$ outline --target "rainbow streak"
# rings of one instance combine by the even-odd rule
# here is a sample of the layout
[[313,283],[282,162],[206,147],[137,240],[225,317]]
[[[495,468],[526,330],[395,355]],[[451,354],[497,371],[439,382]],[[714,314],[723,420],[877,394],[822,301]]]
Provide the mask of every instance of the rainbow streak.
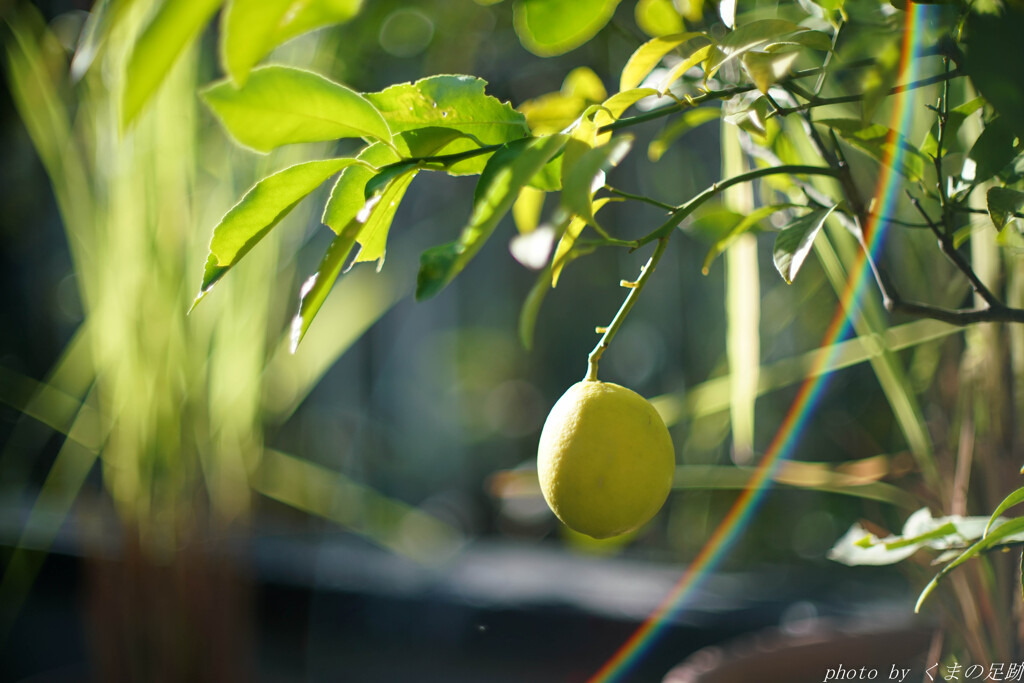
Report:
[[[804,426],[812,415],[830,377],[827,369],[834,358],[834,352],[824,354],[803,384],[750,481],[690,566],[662,602],[609,660],[589,679],[588,683],[612,683],[622,678],[656,642],[657,638],[685,607],[694,590],[721,561],[738,538],[770,488],[770,482],[784,460],[791,456],[799,442]],[[874,217],[864,229],[865,242],[873,257],[879,252],[886,230],[886,222],[876,217],[889,215],[899,194],[900,178],[894,168],[899,166],[903,155],[897,131],[907,130],[912,112],[913,91],[896,95],[891,119],[889,144],[890,156],[882,166],[876,192],[878,200]],[[860,253],[840,299],[840,303],[823,339],[822,348],[830,347],[848,336],[851,329],[851,315],[855,315],[867,283],[872,282],[867,254]],[[901,82],[915,81],[917,69],[916,56],[924,23],[924,8],[908,2],[900,63]]]

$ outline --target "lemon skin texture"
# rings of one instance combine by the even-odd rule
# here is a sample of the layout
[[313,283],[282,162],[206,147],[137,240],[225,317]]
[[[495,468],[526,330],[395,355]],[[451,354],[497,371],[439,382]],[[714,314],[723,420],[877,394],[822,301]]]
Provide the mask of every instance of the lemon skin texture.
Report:
[[653,517],[665,502],[672,485],[675,463],[674,449],[670,435],[662,419],[652,405],[640,395],[620,385],[585,379],[570,387],[553,407],[542,429],[538,452],[538,476],[545,500],[559,519],[571,529],[599,539],[620,535],[639,528]]

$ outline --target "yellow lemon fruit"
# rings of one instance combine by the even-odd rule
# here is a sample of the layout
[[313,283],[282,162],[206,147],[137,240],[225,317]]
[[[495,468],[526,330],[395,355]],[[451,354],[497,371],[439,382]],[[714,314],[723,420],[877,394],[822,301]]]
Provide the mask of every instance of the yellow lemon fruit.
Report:
[[640,395],[620,385],[585,379],[570,387],[553,407],[543,427],[538,452],[538,476],[545,500],[559,519],[572,529],[596,538],[609,538],[637,529],[651,519],[663,505],[671,488],[674,472],[674,448],[668,430],[654,407]]

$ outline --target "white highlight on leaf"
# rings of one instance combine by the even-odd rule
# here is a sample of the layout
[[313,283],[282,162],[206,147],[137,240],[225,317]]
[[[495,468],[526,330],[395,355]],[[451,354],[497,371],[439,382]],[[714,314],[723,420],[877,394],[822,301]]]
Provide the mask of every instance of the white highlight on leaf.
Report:
[[372,211],[382,198],[382,194],[376,194],[365,202],[363,206],[356,215],[356,220],[360,223],[365,224],[369,219]]

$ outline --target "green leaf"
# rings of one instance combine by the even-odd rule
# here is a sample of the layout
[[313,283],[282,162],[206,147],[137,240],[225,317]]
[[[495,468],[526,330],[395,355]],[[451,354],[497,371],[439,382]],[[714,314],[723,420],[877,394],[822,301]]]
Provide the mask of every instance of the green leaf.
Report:
[[120,120],[122,129],[126,129],[153,95],[180,56],[199,34],[221,5],[223,0],[192,0],[188,2],[177,0],[165,0],[135,43],[127,63],[124,80],[125,86],[121,100]]
[[1000,515],[1008,509],[1024,502],[1024,486],[1009,494],[997,507],[990,517],[985,527],[983,536],[987,536],[992,525],[996,522]]
[[681,116],[671,123],[652,140],[648,147],[648,158],[653,162],[658,162],[665,152],[677,139],[691,130],[710,121],[720,118],[722,111],[720,107],[701,107],[684,112]]
[[361,0],[228,0],[228,5],[222,16],[221,58],[225,69],[236,84],[243,85],[251,69],[273,49],[290,38],[318,27],[345,22],[355,16],[360,8]]
[[532,350],[537,317],[544,300],[552,285],[552,270],[549,264],[545,269],[540,272],[535,282],[523,303],[520,313],[518,325],[519,338],[522,345],[526,350]]
[[919,612],[920,608],[937,586],[940,580],[957,567],[982,552],[1000,544],[1000,541],[1013,542],[1024,540],[1024,518],[1017,518],[1008,521],[997,527],[965,550],[939,572],[922,591],[915,606],[915,613]]
[[342,172],[335,183],[323,214],[322,222],[340,235],[356,217],[366,204],[366,185],[379,173],[369,167],[381,168],[400,161],[399,156],[391,149],[380,143],[375,143],[362,151],[356,158],[365,165],[350,166]]
[[639,0],[634,11],[634,16],[638,27],[648,35],[656,37],[683,32],[684,28],[683,21],[671,0]]
[[[378,93],[370,93],[365,96],[382,114],[393,132],[409,131],[427,127],[451,128],[465,136],[445,148],[443,152],[454,154],[489,145],[500,145],[527,136],[530,132],[524,115],[505,103],[485,94],[486,80],[468,76],[441,75],[428,77],[415,82],[394,85]],[[486,155],[455,163],[448,171],[455,175],[480,173],[486,163]]]
[[[362,247],[354,262],[373,261],[383,262],[387,237],[394,216],[407,188],[421,168],[430,168],[417,162],[403,162],[396,152],[379,142],[362,151],[356,158],[366,164],[345,169],[335,184],[321,220],[337,234],[345,232],[353,222],[359,223],[363,228],[356,228],[356,239]],[[393,143],[403,155],[413,157],[430,156],[461,135],[458,131],[439,128],[427,128],[396,134]],[[376,171],[366,166],[377,167]]]
[[1018,67],[1024,63],[1024,41],[1020,40],[1024,32],[1024,9],[1017,4],[1003,2],[995,13],[969,12],[965,22],[963,47],[965,55],[963,65],[972,83],[1005,121],[1003,122],[1019,137],[1024,137],[1024,117],[1020,116],[1024,108],[1024,71]]
[[514,27],[523,46],[538,56],[547,57],[566,53],[584,44],[597,34],[611,19],[620,0],[520,0],[513,5]]
[[[967,117],[981,109],[985,102],[983,97],[977,97],[948,111],[945,127],[944,153],[951,149],[956,140],[960,129]],[[923,155],[936,156],[938,152],[938,142],[937,137],[938,121],[928,132],[925,141],[919,148]]]
[[744,69],[760,92],[767,93],[769,88],[789,73],[790,69],[799,54],[795,51],[787,52],[748,52],[742,56],[741,61]]
[[764,219],[778,211],[789,208],[794,208],[799,205],[788,204],[761,206],[743,217],[729,230],[714,242],[705,258],[701,271],[706,275],[709,271],[710,265],[719,254],[723,253],[728,246],[739,236],[752,229]]
[[355,91],[315,73],[289,67],[274,65],[254,69],[243,87],[237,87],[228,79],[217,82],[202,92],[203,99],[231,135],[242,144],[263,152],[288,144],[356,137],[370,138],[390,143],[392,137],[388,124],[370,101]]
[[899,73],[901,38],[898,34],[891,33],[879,35],[872,41],[874,62],[863,72],[860,85],[860,89],[863,94],[863,99],[861,103],[862,120],[868,122],[872,121],[875,112],[880,104],[888,95],[890,88],[894,85]]
[[290,336],[290,351],[294,353],[341,272],[355,242],[355,237],[361,226],[353,221],[347,229],[333,239],[314,274],[309,277],[301,287],[299,310],[292,320]]
[[686,32],[655,38],[645,43],[635,50],[628,60],[621,73],[619,88],[621,92],[633,89],[640,85],[664,56],[681,45],[697,38],[710,39],[705,34],[697,32]]
[[808,29],[787,20],[775,19],[753,21],[726,34],[709,55],[705,70],[708,78],[712,77],[724,64],[752,50],[770,50],[773,46],[799,44],[813,48],[826,50],[831,47],[831,41],[826,34]]
[[257,182],[234,207],[229,210],[214,229],[200,291],[193,304],[193,309],[228,270],[236,264],[283,218],[304,198],[341,169],[356,163],[355,159],[345,158],[311,161],[298,164],[273,174]]
[[632,136],[621,136],[606,144],[592,149],[582,154],[572,167],[563,183],[562,204],[571,212],[581,217],[589,224],[598,227],[594,216],[593,201],[593,193],[604,184],[605,173],[619,163],[629,151],[633,140]]
[[776,268],[787,283],[791,284],[796,276],[811,248],[815,237],[828,217],[835,210],[836,206],[825,209],[817,209],[784,227],[776,238],[773,251],[773,258]]
[[714,42],[702,45],[691,52],[689,52],[683,60],[673,66],[658,84],[658,92],[663,93],[668,91],[672,84],[680,78],[688,71],[692,68],[700,64],[705,64],[714,47]]
[[999,116],[987,124],[969,151],[968,157],[976,163],[974,182],[979,183],[990,179],[1005,169],[1022,149],[1022,139],[1015,131],[1015,125],[1010,121],[1018,117],[1014,116]]
[[1000,187],[993,187],[987,191],[987,204],[989,213],[993,223],[1000,232],[1014,214],[1024,211],[1024,192]]
[[[570,219],[566,225],[562,226],[563,230],[561,237],[552,257],[551,286],[556,287],[562,271],[566,265],[580,255],[574,248],[575,244],[586,225],[586,221],[578,216],[566,215]],[[593,202],[593,211],[595,215],[612,198],[602,197]]]
[[[858,119],[835,118],[815,121],[814,123],[832,128],[849,143],[857,147],[879,161],[891,166],[894,160],[898,163],[893,168],[912,181],[918,181],[923,177],[926,159],[922,153],[901,135],[880,124],[866,124]],[[901,148],[902,153],[896,154],[897,147]]]
[[477,185],[472,216],[456,241],[431,248],[423,253],[417,282],[416,299],[421,300],[436,295],[456,276],[475,255],[493,232],[501,218],[509,211],[518,193],[544,165],[563,148],[567,139],[566,135],[554,135],[546,137],[526,139],[509,143],[491,157]]
[[520,234],[527,234],[533,232],[537,227],[540,221],[540,216],[546,196],[546,192],[528,185],[522,189],[512,207],[513,219]]
[[828,554],[829,559],[852,566],[893,564],[909,557],[919,550],[924,549],[943,551],[962,549],[983,535],[987,517],[948,516],[933,518],[928,508],[921,508],[909,516],[904,525],[901,535],[880,539],[856,524],[837,542]]
[[292,38],[307,32],[323,27],[348,21],[358,13],[364,0],[292,0],[291,5],[279,27],[271,41],[271,47],[275,47]]

